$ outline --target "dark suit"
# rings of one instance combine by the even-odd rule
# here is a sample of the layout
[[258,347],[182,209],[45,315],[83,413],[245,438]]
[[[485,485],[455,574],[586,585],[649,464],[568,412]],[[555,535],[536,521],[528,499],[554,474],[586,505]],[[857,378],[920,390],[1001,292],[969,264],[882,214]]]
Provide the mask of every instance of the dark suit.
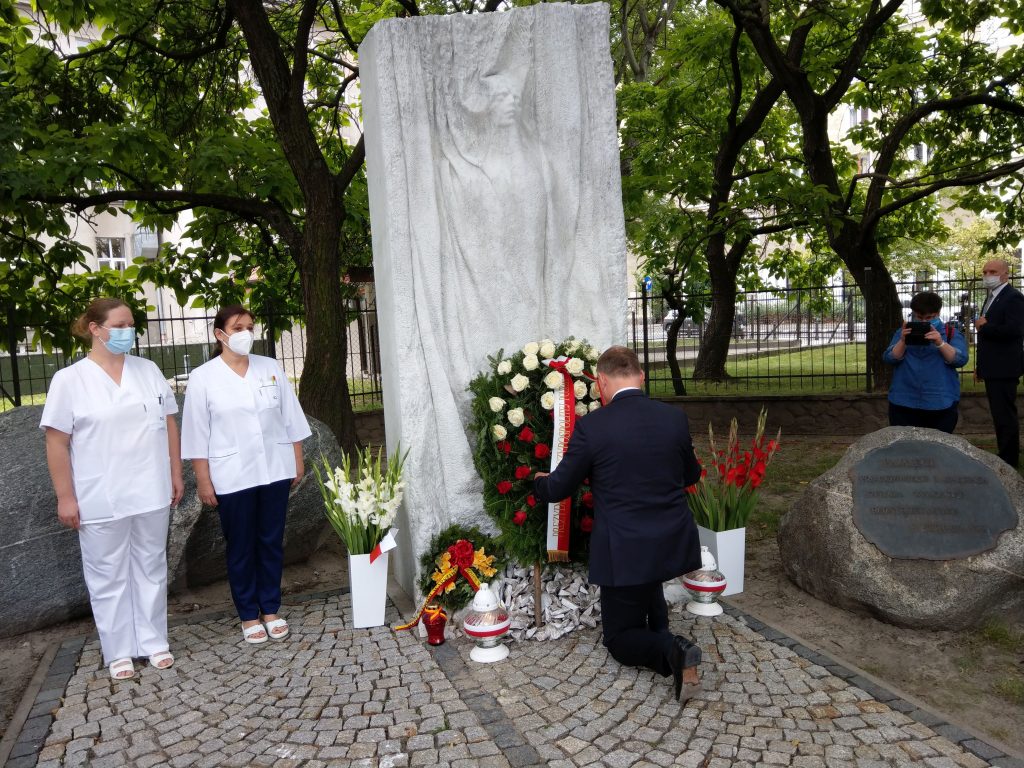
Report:
[[978,328],[976,365],[978,376],[984,380],[988,400],[995,427],[999,456],[1013,467],[1017,467],[1020,453],[1019,419],[1016,403],[1017,382],[1024,371],[1024,295],[1007,283],[983,312],[987,322]]
[[590,546],[589,582],[601,586],[602,620],[605,646],[620,663],[632,666],[646,666],[664,675],[671,674],[668,658],[672,642],[661,583],[701,567],[698,532],[686,502],[685,487],[698,481],[701,468],[695,456],[686,417],[681,410],[649,399],[639,390],[620,391],[610,404],[579,420],[562,461],[551,475],[536,479],[534,486],[539,500],[546,503],[566,498],[589,476],[596,506]]

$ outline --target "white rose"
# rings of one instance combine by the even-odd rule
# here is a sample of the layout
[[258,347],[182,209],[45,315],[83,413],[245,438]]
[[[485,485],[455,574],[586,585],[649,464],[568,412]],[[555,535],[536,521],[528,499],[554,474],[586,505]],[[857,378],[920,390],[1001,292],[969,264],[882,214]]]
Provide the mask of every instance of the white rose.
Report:
[[576,415],[581,417],[587,415],[588,411],[586,404],[581,403],[577,403],[575,409]]
[[526,354],[522,362],[524,369],[528,371],[533,371],[539,367],[539,360],[536,354]]
[[536,355],[539,350],[539,345],[535,342],[529,342],[521,349],[525,355]]
[[497,373],[501,375],[506,375],[511,372],[512,368],[511,361],[506,359],[501,361],[497,366]]
[[549,391],[543,394],[540,399],[540,403],[543,408],[547,410],[553,410],[555,403],[555,396],[553,392]]
[[578,350],[580,346],[580,342],[575,339],[569,339],[564,344],[566,351],[570,354],[574,354]]
[[601,405],[599,401],[595,400],[589,404],[589,411],[593,412],[601,407]]
[[591,398],[594,400],[600,400],[600,393],[596,382],[591,382],[589,392]]
[[550,358],[554,357],[556,350],[554,342],[549,339],[545,339],[540,344],[539,349],[539,353],[542,358]]
[[515,392],[518,393],[526,389],[530,383],[529,379],[521,374],[517,374],[510,380],[510,385]]
[[507,431],[502,425],[498,424],[492,427],[492,433],[493,437],[497,440],[504,440],[507,436]]
[[585,368],[585,364],[583,360],[577,357],[571,357],[566,364],[566,369],[572,376],[580,376],[583,372]]
[[507,402],[501,398],[497,397],[491,397],[488,402],[490,409],[495,413],[500,413],[503,409]]
[[522,425],[525,419],[523,410],[520,408],[516,408],[508,411],[507,416],[508,421],[515,427],[518,427]]
[[574,393],[576,399],[582,399],[587,396],[588,390],[586,383],[578,380],[574,382]]
[[551,371],[543,379],[544,384],[553,390],[557,390],[562,389],[564,383],[562,374],[558,371]]

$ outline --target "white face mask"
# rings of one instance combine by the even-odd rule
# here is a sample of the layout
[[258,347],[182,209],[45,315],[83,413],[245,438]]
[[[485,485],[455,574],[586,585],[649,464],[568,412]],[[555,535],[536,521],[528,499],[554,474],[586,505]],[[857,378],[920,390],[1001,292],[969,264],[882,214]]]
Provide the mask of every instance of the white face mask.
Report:
[[996,275],[985,275],[982,279],[983,284],[987,290],[993,290],[1002,284],[1002,280],[1000,276]]
[[247,356],[250,351],[254,341],[254,337],[252,331],[244,330],[230,335],[227,339],[227,345],[230,350],[238,355]]

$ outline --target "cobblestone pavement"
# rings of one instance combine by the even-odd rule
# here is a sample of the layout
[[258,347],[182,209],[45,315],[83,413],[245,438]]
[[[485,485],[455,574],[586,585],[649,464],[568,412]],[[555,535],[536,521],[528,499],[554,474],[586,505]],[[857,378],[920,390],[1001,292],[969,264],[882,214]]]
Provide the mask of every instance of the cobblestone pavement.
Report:
[[[7,764],[8,768],[151,766],[271,766],[275,768],[343,766],[479,766],[483,768],[605,766],[609,768],[791,766],[796,768],[910,766],[926,768],[1023,767],[1023,762],[874,685],[735,610],[713,620],[692,618],[675,608],[673,630],[694,636],[704,650],[703,692],[683,707],[672,699],[670,682],[649,672],[619,667],[607,654],[595,629],[552,642],[515,644],[507,662],[484,666],[469,661],[470,643],[463,638],[432,650],[413,632],[350,628],[348,594],[318,593],[284,608],[293,633],[287,641],[245,646],[235,617],[205,618],[171,628],[171,645],[178,662],[166,672],[141,665],[132,681],[114,683],[108,677],[95,639],[66,642],[56,654]],[[388,622],[396,622],[399,613],[389,604]]]

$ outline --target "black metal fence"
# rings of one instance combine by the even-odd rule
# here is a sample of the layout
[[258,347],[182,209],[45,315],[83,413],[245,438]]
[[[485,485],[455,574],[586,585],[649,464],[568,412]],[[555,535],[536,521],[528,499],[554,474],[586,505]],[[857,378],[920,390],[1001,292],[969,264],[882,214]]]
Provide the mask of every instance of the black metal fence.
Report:
[[[707,327],[706,317],[713,299],[710,294],[688,297],[687,306],[694,308],[679,329],[676,352],[687,394],[854,392],[871,390],[865,348],[865,303],[855,284],[838,284],[808,288],[777,288],[737,293],[724,382],[694,381],[691,377]],[[193,316],[181,309],[177,315],[149,317],[136,353],[153,360],[182,390],[191,370],[210,358],[213,316]],[[357,299],[348,305],[348,382],[355,410],[380,408],[382,392],[376,317],[372,299]],[[672,317],[663,297],[636,296],[629,299],[628,342],[643,360],[651,393],[671,395],[674,391],[667,359],[667,336]],[[54,371],[74,361],[59,352],[45,353],[36,346],[24,345],[13,353],[0,354],[0,408],[42,402]],[[933,290],[943,298],[942,318],[962,329],[971,344],[971,358],[961,373],[963,387],[973,387],[973,321],[984,301],[985,291],[977,278],[897,283],[908,318],[910,296],[922,290]],[[302,322],[283,318],[260,318],[255,351],[276,358],[297,389],[305,358],[306,332]]]
[[[213,343],[213,314],[197,315],[181,308],[175,314],[150,316],[137,341],[135,353],[156,363],[179,391],[183,391],[190,372],[211,358]],[[84,349],[69,356],[58,350],[45,352],[30,328],[26,336],[32,341],[0,355],[0,411],[14,406],[42,403],[53,373],[85,355]],[[347,375],[354,409],[367,410],[381,407],[381,382],[376,317],[372,299],[353,299],[345,309],[350,321],[347,328]],[[271,316],[258,318],[253,352],[276,358],[297,391],[306,355],[306,328],[300,320]]]

